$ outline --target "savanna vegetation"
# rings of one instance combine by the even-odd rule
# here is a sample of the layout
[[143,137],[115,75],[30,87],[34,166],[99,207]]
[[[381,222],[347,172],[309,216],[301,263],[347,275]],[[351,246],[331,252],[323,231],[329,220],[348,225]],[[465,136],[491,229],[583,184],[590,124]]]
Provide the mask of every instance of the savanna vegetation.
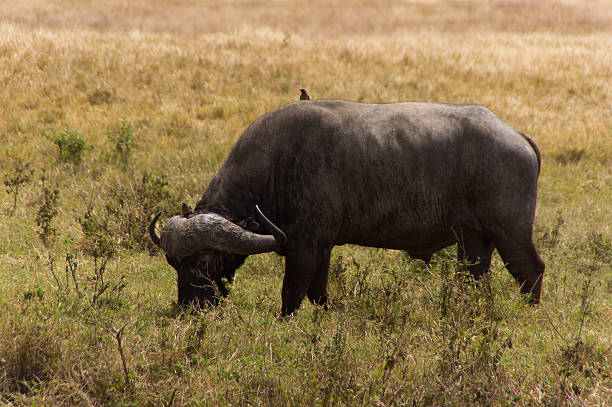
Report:
[[[148,1],[0,0],[0,265],[0,405],[162,405],[166,406],[283,405],[611,405],[612,399],[612,9],[607,1],[466,0],[390,1]],[[330,277],[331,308],[326,312],[305,302],[295,317],[279,320],[283,258],[273,254],[251,256],[238,272],[230,296],[214,309],[186,312],[176,307],[176,274],[146,236],[146,225],[157,210],[166,218],[178,213],[180,200],[194,204],[242,131],[259,115],[297,99],[302,86],[315,98],[384,102],[416,100],[483,104],[536,140],[543,155],[534,241],[547,265],[540,306],[528,306],[497,255],[490,275],[477,285],[459,274],[452,247],[437,254],[429,266],[395,251],[346,246],[334,249]]]

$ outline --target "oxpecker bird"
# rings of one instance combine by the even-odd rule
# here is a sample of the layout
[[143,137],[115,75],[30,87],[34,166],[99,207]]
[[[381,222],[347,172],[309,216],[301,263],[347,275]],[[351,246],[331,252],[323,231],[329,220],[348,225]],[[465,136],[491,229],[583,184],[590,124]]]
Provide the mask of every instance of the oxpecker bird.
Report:
[[189,215],[193,214],[193,210],[191,208],[188,204],[184,202],[180,202],[181,216],[182,216],[188,219]]
[[301,93],[300,98],[300,100],[310,100],[310,98],[308,94],[305,89],[299,89]]

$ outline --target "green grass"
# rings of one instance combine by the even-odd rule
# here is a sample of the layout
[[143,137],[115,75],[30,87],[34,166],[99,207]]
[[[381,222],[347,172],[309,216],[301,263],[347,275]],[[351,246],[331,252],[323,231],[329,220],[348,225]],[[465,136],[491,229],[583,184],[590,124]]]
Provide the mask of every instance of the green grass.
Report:
[[[7,187],[0,190],[0,403],[19,405],[605,405],[612,404],[612,119],[611,20],[603,2],[546,2],[417,2],[396,8],[361,2],[356,13],[343,13],[345,4],[309,3],[304,11],[294,2],[227,4],[207,11],[186,2],[125,6],[114,18],[104,20],[105,11],[90,3],[69,14],[73,1],[42,3],[33,0],[4,6],[0,35],[0,176]],[[314,98],[335,98],[375,102],[418,100],[483,104],[536,140],[543,155],[535,233],[536,245],[547,264],[540,307],[528,307],[496,254],[491,275],[480,284],[471,284],[455,273],[454,247],[438,253],[430,267],[399,252],[348,246],[334,249],[330,279],[330,311],[324,312],[305,302],[296,316],[280,321],[280,290],[285,260],[273,254],[251,256],[237,274],[230,296],[215,309],[191,313],[176,308],[176,275],[145,235],[147,222],[160,209],[166,218],[178,213],[180,200],[194,204],[242,131],[261,114],[298,99],[301,86]],[[57,138],[61,136],[79,151],[64,156]],[[52,17],[66,12],[63,26]],[[32,176],[16,180],[20,170]],[[154,7],[166,8],[168,19]],[[17,195],[8,185],[20,184]],[[47,232],[40,226],[49,219]]]

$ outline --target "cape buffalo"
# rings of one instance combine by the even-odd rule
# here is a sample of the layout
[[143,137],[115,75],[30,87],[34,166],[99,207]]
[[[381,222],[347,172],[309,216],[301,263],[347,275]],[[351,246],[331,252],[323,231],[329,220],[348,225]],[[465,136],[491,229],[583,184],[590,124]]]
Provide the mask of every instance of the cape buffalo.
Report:
[[313,303],[325,306],[330,254],[334,245],[351,244],[403,250],[413,257],[428,261],[434,252],[458,242],[458,258],[467,263],[469,272],[477,278],[488,270],[493,249],[497,248],[508,269],[533,304],[539,301],[544,264],[533,245],[532,235],[540,167],[540,155],[536,144],[526,135],[512,128],[482,106],[421,103],[365,104],[345,101],[319,100],[292,103],[260,117],[245,130],[189,217],[175,216],[165,225],[159,237],[155,232],[156,216],[148,228],[153,241],[165,251],[168,263],[178,272],[178,300],[180,304],[215,302],[220,295],[227,295],[225,280],[232,282],[235,271],[250,254],[275,251],[287,258],[282,289],[282,315],[288,315],[297,310],[306,294]]

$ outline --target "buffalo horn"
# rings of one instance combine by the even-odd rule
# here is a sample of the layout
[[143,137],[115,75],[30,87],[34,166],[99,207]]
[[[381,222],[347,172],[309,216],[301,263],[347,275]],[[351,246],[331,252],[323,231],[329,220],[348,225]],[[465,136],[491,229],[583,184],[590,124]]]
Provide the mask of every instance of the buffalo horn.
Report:
[[257,215],[264,224],[267,230],[275,237],[276,241],[282,245],[286,242],[287,238],[284,232],[267,218],[260,209],[258,205],[255,205]]
[[273,235],[263,235],[254,233],[244,229],[221,216],[213,213],[204,213],[187,218],[180,216],[173,216],[161,232],[160,245],[168,256],[182,258],[206,250],[217,250],[225,253],[247,255],[274,251],[280,248],[283,242],[279,242]]

